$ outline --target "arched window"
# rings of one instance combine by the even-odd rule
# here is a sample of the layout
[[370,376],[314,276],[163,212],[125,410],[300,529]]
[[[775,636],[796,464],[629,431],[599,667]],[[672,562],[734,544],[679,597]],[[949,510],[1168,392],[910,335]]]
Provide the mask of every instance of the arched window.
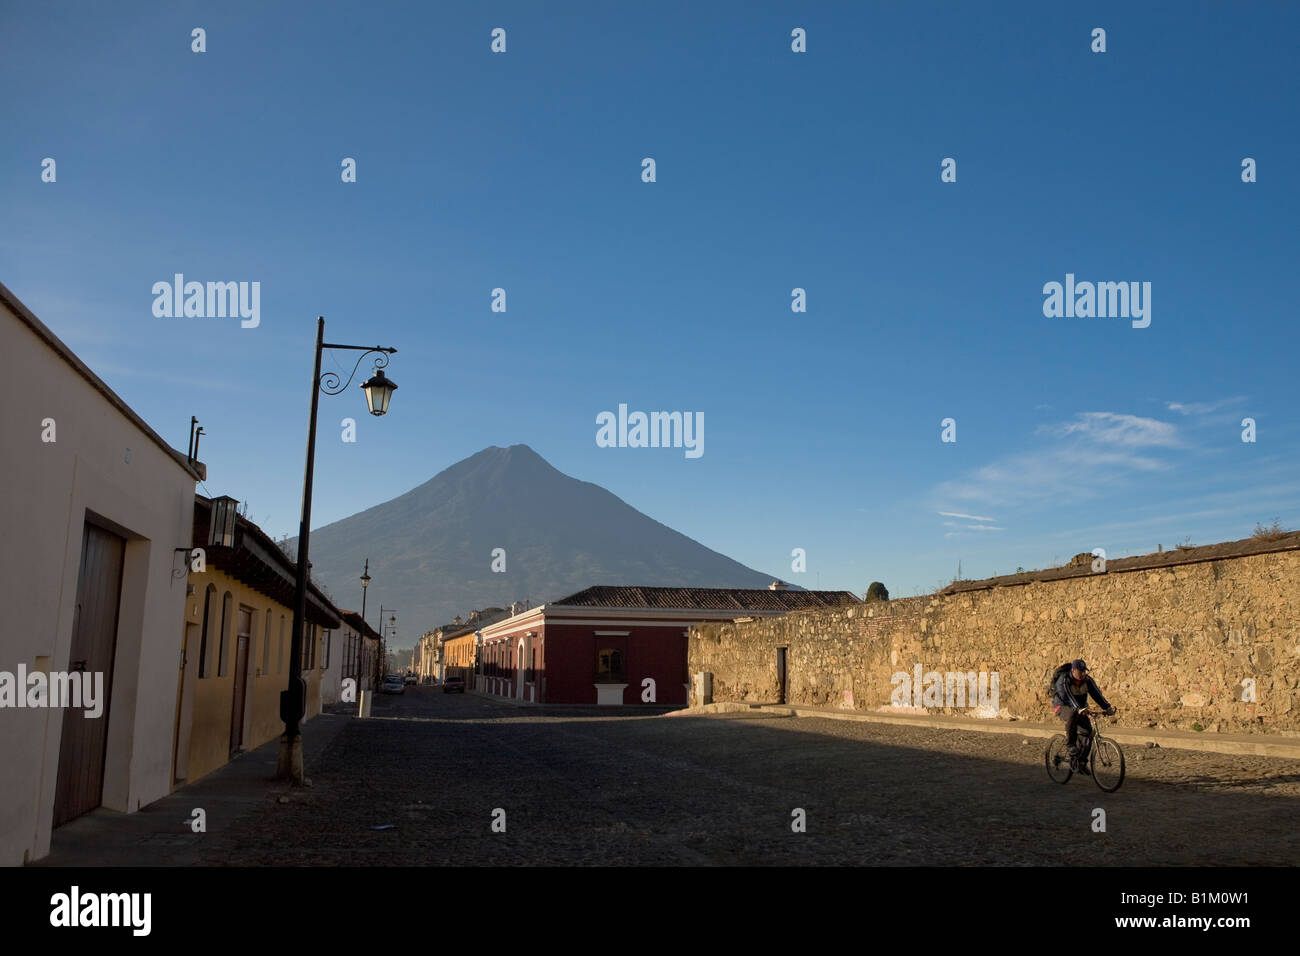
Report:
[[229,627],[233,625],[231,612],[232,602],[232,593],[228,591],[223,595],[222,604],[217,666],[217,676],[224,676],[226,672],[226,660],[227,632]]
[[209,676],[209,665],[208,656],[210,628],[213,614],[215,610],[212,605],[216,589],[215,585],[209,584],[205,591],[203,616],[198,668],[198,678],[204,678]]

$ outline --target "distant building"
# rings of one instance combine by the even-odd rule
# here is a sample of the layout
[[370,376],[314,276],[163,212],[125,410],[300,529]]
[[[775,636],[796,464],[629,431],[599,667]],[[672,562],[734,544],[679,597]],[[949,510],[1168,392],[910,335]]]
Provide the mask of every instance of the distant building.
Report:
[[340,609],[341,626],[334,638],[337,645],[337,652],[331,652],[328,665],[321,677],[321,697],[323,706],[342,701],[343,681],[354,679],[356,692],[374,689],[379,643],[379,633],[363,622],[358,612]]
[[440,628],[425,633],[419,640],[416,651],[418,658],[417,675],[421,683],[427,683],[441,679],[442,663],[441,655],[442,647],[440,639],[442,632]]
[[446,625],[433,633],[440,647],[441,679],[451,676],[463,677],[467,686],[473,686],[479,660],[478,651],[479,640],[478,633],[484,627],[507,616],[509,612],[502,608],[490,607],[480,610],[471,611],[466,621],[458,615],[452,624]]
[[687,630],[692,623],[785,614],[793,610],[860,604],[860,600],[848,591],[808,591],[779,587],[763,589],[732,589],[596,586],[547,604],[513,614],[509,618],[481,628],[475,688],[484,693],[538,703],[622,705],[647,704],[686,706],[688,697]]
[[358,612],[351,610],[341,610],[340,615],[343,621],[343,634],[344,646],[342,679],[351,677],[357,680],[357,690],[376,690],[382,675],[379,658],[380,648],[380,633],[363,620]]

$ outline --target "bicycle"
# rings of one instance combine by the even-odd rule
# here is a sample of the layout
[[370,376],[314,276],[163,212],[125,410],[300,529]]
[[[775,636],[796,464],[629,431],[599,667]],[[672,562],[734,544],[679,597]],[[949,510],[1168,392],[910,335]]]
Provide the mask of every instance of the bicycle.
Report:
[[[1078,731],[1079,760],[1081,765],[1086,760],[1090,773],[1098,787],[1104,792],[1113,793],[1122,785],[1125,775],[1125,761],[1123,751],[1114,740],[1102,736],[1101,729],[1102,714],[1090,712],[1086,714],[1093,723],[1093,732],[1090,736],[1080,727]],[[1070,765],[1066,734],[1058,733],[1050,739],[1044,754],[1047,773],[1053,781],[1063,785],[1075,774]]]

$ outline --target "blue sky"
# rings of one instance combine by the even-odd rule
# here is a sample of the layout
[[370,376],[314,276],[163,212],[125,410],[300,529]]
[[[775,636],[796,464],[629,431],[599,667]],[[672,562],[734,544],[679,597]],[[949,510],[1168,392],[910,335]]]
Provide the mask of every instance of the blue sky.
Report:
[[[1044,566],[1101,546],[1111,556],[1245,537],[1259,521],[1300,527],[1296,383],[1297,103],[1293,47],[1300,16],[1295,4],[747,4],[9,4],[0,9],[2,116],[0,278],[174,446],[185,448],[191,413],[205,425],[206,490],[249,501],[251,516],[275,536],[297,533],[315,316],[325,315],[327,340],[398,347],[388,372],[400,386],[388,417],[365,416],[359,391],[322,400],[314,515],[316,527],[399,495],[484,446],[527,443],[563,472],[602,485],[649,515],[738,560],[808,587],[863,589],[875,578],[903,596],[951,579]],[[1082,280],[1151,282],[1151,326],[1137,330],[1124,318],[1045,318],[1042,287],[1069,274]],[[189,280],[261,282],[261,321],[154,317],[152,286],[180,272]],[[703,412],[706,450],[596,447],[596,415],[618,407]],[[340,182],[342,158],[356,158],[357,183]],[[1090,52],[1092,28],[1107,29],[1107,52]],[[1258,182],[1241,182],[1242,158],[1257,160]],[[489,51],[494,27],[508,31],[505,54]],[[790,51],[793,28],[806,29],[808,53]],[[943,158],[957,160],[957,182],[939,181]],[[357,443],[339,439],[346,416],[358,420]],[[793,548],[806,549],[807,573],[790,572]],[[57,160],[57,182],[41,182],[42,158]],[[790,311],[793,288],[806,289],[807,313]],[[192,28],[206,29],[207,52],[191,52]],[[642,158],[655,158],[657,182],[641,182]],[[1241,442],[1242,418],[1256,420],[1257,442]],[[940,442],[945,417],[957,420],[957,442]],[[507,312],[489,309],[496,287],[506,289]]]

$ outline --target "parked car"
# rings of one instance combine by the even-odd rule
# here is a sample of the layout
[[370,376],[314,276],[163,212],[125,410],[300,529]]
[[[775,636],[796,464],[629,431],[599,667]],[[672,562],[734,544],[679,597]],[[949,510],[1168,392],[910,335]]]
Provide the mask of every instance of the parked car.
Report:
[[463,694],[465,691],[465,682],[463,678],[458,676],[450,676],[445,678],[443,685],[443,693],[459,692]]
[[413,674],[407,674],[404,679],[404,683],[408,685],[414,685],[418,683],[418,679],[417,675]]
[[389,675],[385,677],[381,686],[381,692],[385,694],[404,694],[404,684],[402,678],[396,675]]

